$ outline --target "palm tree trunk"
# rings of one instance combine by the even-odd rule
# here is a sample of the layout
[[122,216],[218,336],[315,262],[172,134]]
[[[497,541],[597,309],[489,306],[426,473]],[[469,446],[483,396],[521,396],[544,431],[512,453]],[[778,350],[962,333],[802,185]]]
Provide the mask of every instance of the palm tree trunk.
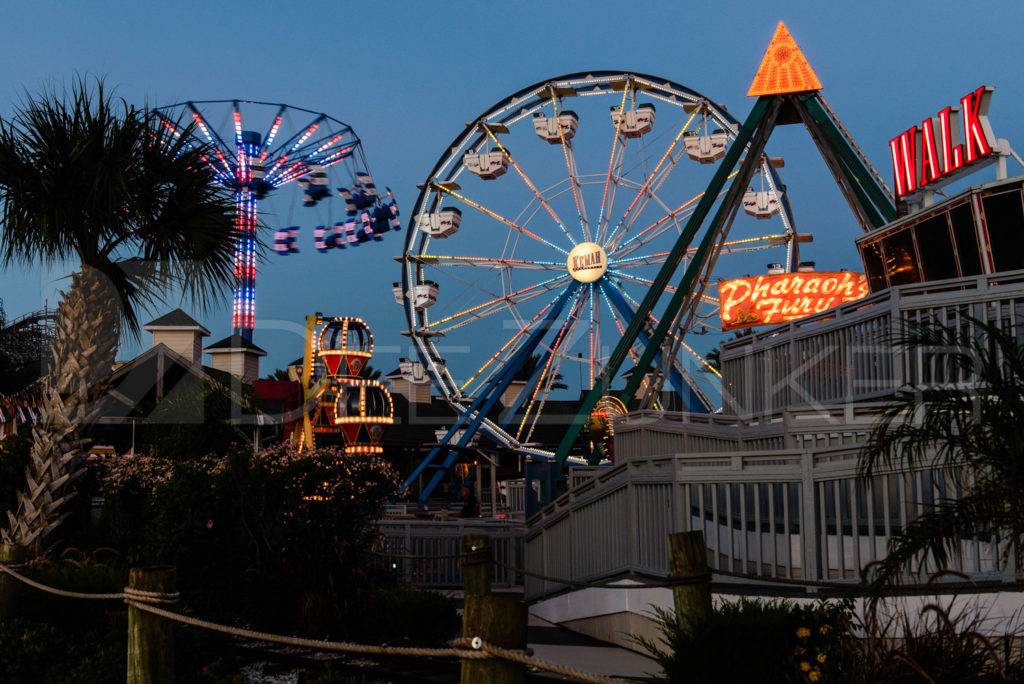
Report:
[[8,511],[8,528],[0,532],[4,541],[27,547],[31,558],[41,555],[54,545],[53,532],[68,514],[60,511],[74,495],[72,484],[84,471],[84,464],[89,448],[89,432],[96,419],[97,399],[101,396],[104,381],[111,371],[119,342],[119,300],[108,279],[95,270],[86,267],[73,275],[70,290],[63,294],[57,312],[55,338],[52,350],[52,367],[44,382],[42,416],[33,427],[30,463],[27,467],[25,488],[18,493],[16,511]]

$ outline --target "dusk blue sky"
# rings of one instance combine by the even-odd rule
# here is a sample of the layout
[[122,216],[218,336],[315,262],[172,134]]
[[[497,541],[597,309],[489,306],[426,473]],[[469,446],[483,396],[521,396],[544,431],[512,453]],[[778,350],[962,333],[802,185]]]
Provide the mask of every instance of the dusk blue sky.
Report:
[[[784,21],[824,86],[822,93],[889,183],[888,139],[982,85],[996,86],[989,115],[995,134],[1024,152],[1024,43],[1019,38],[1024,12],[1021,2],[716,2],[364,2],[112,2],[72,3],[41,0],[6,4],[0,56],[0,118],[25,96],[83,73],[100,75],[128,101],[159,105],[188,100],[240,98],[286,103],[324,112],[350,124],[361,137],[377,184],[393,188],[406,223],[418,192],[416,188],[463,125],[501,99],[530,84],[563,74],[598,69],[633,71],[669,78],[715,99],[742,121],[753,103],[745,94],[779,20]],[[301,317],[314,311],[364,317],[373,327],[377,346],[374,365],[388,371],[411,352],[400,333],[403,318],[391,295],[391,281],[399,279],[400,233],[357,250],[319,254],[310,248],[311,226],[304,226],[301,255],[284,258],[269,253],[257,281],[257,343],[269,351],[262,370],[280,367],[301,354]],[[852,244],[859,230],[803,127],[789,126],[774,134],[768,152],[786,159],[785,177],[799,230],[815,234],[803,255],[823,268],[861,268]],[[8,317],[55,304],[63,273],[10,267],[0,275],[0,291]],[[212,332],[210,343],[231,333],[229,303],[197,316]],[[140,346],[128,342],[120,357],[131,358]],[[178,305],[174,302],[145,316],[146,321]],[[992,180],[990,169],[971,182]],[[1011,161],[1010,174],[1023,172]]]

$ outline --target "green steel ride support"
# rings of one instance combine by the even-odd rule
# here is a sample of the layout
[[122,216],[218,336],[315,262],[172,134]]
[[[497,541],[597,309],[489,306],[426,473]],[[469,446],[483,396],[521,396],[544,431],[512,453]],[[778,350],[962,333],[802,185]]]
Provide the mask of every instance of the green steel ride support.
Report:
[[[563,464],[595,405],[609,390],[610,384],[635,343],[641,330],[682,260],[731,173],[745,152],[742,165],[702,239],[674,294],[648,342],[620,398],[625,403],[633,397],[687,298],[691,296],[719,235],[731,222],[740,205],[742,195],[763,152],[765,145],[780,117],[787,123],[800,121],[805,124],[858,220],[865,230],[896,219],[896,209],[888,195],[878,184],[861,159],[821,105],[817,91],[804,93],[763,96],[757,100],[713,178],[608,361],[567,430],[555,454],[557,463]],[[590,464],[596,464],[597,453],[590,455]]]

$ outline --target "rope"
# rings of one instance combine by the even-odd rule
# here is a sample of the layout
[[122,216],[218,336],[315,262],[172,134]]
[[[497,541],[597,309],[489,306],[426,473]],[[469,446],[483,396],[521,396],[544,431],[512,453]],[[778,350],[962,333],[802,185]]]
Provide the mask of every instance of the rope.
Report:
[[455,648],[429,648],[368,645],[349,642],[335,642],[292,637],[227,626],[165,610],[153,604],[176,604],[180,598],[178,593],[153,592],[126,587],[123,592],[101,594],[67,591],[41,584],[22,575],[8,565],[0,564],[0,570],[28,585],[48,593],[71,598],[109,600],[123,600],[133,608],[184,624],[238,637],[318,650],[419,657],[454,657],[473,660],[482,660],[497,657],[595,684],[619,684],[630,681],[598,676],[531,657],[527,652],[506,649],[486,643],[478,637],[471,640],[458,640]]
[[109,593],[103,594],[76,592],[59,589],[42,584],[28,578],[14,570],[11,565],[0,564],[0,570],[30,586],[48,593],[64,597],[95,600],[120,600],[125,598],[125,593]]
[[150,604],[163,604],[172,605],[179,603],[180,595],[178,592],[168,593],[144,591],[130,587],[125,587],[123,595],[127,603],[140,602]]
[[223,625],[169,611],[149,604],[139,603],[129,600],[129,604],[143,611],[184,624],[234,636],[312,649],[373,654],[430,657],[455,657],[473,659],[483,659],[489,656],[484,653],[477,653],[470,650],[454,648],[426,648],[368,645],[349,642],[334,642],[279,635]]
[[507,649],[491,644],[477,637],[472,639],[461,639],[454,642],[458,645],[471,648],[477,651],[531,667],[573,678],[578,680],[595,684],[624,684],[635,680],[606,677],[585,672],[534,658],[520,651]]

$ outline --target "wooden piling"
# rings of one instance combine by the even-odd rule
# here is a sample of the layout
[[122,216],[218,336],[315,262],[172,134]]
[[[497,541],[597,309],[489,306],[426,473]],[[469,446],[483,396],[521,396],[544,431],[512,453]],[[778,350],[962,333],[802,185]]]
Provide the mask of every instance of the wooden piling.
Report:
[[492,552],[489,537],[485,535],[464,535],[463,540],[463,570],[464,596],[485,596],[491,593]]
[[[0,621],[15,618],[18,614],[18,599],[21,592],[21,582],[5,572],[0,572]],[[18,572],[23,572],[26,558],[25,546],[3,543],[0,547],[0,562]]]
[[[128,643],[127,684],[160,684],[174,681],[174,626],[171,621],[139,609],[129,604],[128,613]],[[127,593],[138,591],[169,595],[176,591],[176,569],[170,565],[145,568],[130,568]],[[164,609],[168,605],[159,605]]]
[[683,582],[673,587],[674,601],[676,613],[686,628],[700,623],[709,618],[712,610],[710,575],[706,557],[706,549],[703,531],[671,533],[668,538],[671,570],[673,579]]
[[[525,649],[527,644],[527,610],[525,604],[514,599],[491,596],[466,595],[463,616],[463,637],[467,639],[478,637],[485,642],[505,649],[518,650]],[[462,659],[460,684],[523,684],[526,680],[526,669],[524,665],[501,658],[479,660]]]

